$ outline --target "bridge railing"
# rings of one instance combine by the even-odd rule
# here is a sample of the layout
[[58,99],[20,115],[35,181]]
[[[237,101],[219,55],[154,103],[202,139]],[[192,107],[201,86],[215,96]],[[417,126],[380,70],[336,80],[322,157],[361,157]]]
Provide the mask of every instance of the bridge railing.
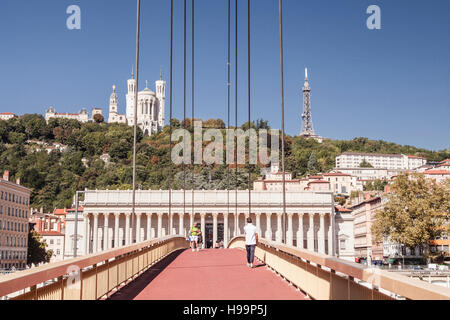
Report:
[[[392,296],[413,300],[450,300],[450,289],[433,285],[417,279],[412,279],[402,275],[375,268],[368,268],[352,262],[302,249],[261,239],[258,244],[255,253],[256,257],[310,297],[317,300],[383,300],[396,299]],[[229,248],[236,248],[245,249],[245,237],[236,237],[229,243]]]
[[9,295],[13,295],[13,300],[94,300],[103,298],[129,282],[144,272],[150,267],[171,253],[180,249],[189,248],[189,243],[185,238],[174,236],[167,237],[110,250],[99,253],[45,265],[5,276],[0,276],[0,298]]

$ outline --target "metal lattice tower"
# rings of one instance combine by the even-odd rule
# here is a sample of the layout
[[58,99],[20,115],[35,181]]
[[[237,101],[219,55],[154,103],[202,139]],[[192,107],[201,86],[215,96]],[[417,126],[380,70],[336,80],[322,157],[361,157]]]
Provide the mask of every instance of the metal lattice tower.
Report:
[[312,118],[310,98],[311,89],[309,85],[308,78],[308,70],[306,67],[305,72],[305,83],[303,89],[303,97],[304,95],[303,104],[303,110],[302,119],[303,121],[302,126],[302,130],[300,136],[307,137],[311,137],[315,136],[315,133],[313,125]]

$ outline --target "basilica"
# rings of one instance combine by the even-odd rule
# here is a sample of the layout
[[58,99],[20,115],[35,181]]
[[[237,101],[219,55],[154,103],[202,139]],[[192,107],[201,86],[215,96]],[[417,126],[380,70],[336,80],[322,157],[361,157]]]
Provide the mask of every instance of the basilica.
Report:
[[[139,126],[146,136],[151,135],[162,130],[165,124],[165,94],[166,82],[162,80],[162,73],[160,79],[155,82],[156,93],[148,88],[148,82],[146,82],[146,88],[138,93],[137,116],[137,125]],[[118,114],[118,97],[116,93],[116,87],[113,85],[113,92],[110,97],[109,116],[108,123],[123,123],[132,126],[134,125],[135,115],[134,115],[136,91],[138,90],[136,80],[132,72],[132,77],[128,81],[128,92],[126,95],[126,115]]]

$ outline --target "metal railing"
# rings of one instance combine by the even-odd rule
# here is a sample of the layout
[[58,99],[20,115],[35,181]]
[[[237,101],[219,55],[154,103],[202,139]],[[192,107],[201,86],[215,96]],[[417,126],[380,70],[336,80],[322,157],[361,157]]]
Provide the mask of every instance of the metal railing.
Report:
[[[261,239],[254,254],[257,258],[311,298],[318,300],[387,300],[398,299],[421,300],[450,300],[450,289],[431,284],[417,279],[413,279],[403,275],[375,268],[370,268],[351,262],[306,250]],[[230,241],[229,248],[236,248],[245,249],[245,238],[241,236]]]
[[107,296],[140,275],[157,262],[173,252],[190,247],[188,241],[184,238],[177,236],[170,236],[163,238],[114,249],[74,259],[54,263],[0,277],[0,297],[10,296],[14,300],[96,300]]

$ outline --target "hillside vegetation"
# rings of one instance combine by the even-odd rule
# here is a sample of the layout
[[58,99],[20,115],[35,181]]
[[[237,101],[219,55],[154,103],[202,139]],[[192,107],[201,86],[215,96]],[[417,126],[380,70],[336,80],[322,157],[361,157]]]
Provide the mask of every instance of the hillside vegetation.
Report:
[[[95,122],[83,124],[75,120],[59,119],[51,119],[48,124],[42,116],[34,114],[0,122],[0,170],[10,170],[11,180],[20,179],[22,184],[32,190],[31,199],[31,207],[52,210],[56,207],[68,207],[72,204],[75,191],[87,189],[131,189],[132,182],[133,128],[126,125],[99,123]],[[336,156],[343,152],[350,151],[374,153],[400,153],[425,157],[430,161],[440,161],[450,157],[450,151],[434,152],[409,146],[402,146],[392,143],[358,138],[348,141],[326,139],[321,145],[314,140],[286,136],[286,169],[294,173],[297,178],[310,173],[323,172],[333,169]],[[138,129],[137,162],[137,184],[140,189],[152,189],[156,190],[169,188],[170,162],[169,128],[167,125],[161,133],[145,138]],[[195,169],[186,165],[186,176],[182,170],[182,166],[173,166],[173,189],[181,189],[186,179],[186,189],[191,189],[193,180],[195,189],[216,189],[235,188],[236,179],[239,189],[246,189],[248,185],[247,166],[238,167],[237,176],[233,167],[227,179],[227,166],[195,166]],[[50,146],[59,143],[69,146],[63,153],[58,150],[47,153],[44,143]],[[224,123],[221,119],[205,121],[205,127],[225,128]],[[259,178],[261,166],[251,166],[251,180]],[[260,120],[250,125],[256,128],[268,128],[268,122]],[[99,157],[104,154],[110,154],[110,162],[105,162]],[[180,127],[180,120],[173,119],[174,128]],[[248,128],[248,123],[241,127]],[[189,125],[188,119],[184,124]]]

